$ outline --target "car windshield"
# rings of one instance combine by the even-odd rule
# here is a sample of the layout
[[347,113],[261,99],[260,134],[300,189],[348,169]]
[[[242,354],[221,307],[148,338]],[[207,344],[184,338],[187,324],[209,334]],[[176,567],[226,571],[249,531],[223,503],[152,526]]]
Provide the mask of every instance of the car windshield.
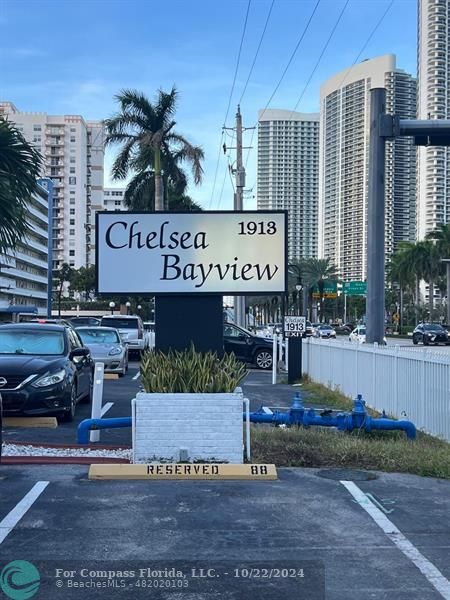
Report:
[[325,330],[330,330],[333,328],[329,325],[320,325],[320,329]]
[[27,331],[23,330],[11,331],[13,330],[0,331],[0,354],[9,354],[38,355],[43,356],[64,354],[64,335],[60,332],[39,331],[34,329]]
[[138,329],[138,319],[114,318],[106,318],[108,317],[102,319],[101,324],[103,326],[116,328],[121,329]]
[[357,334],[360,335],[365,335],[366,333],[366,328],[360,328],[357,330]]
[[441,325],[435,324],[427,324],[429,325],[424,325],[424,330],[429,331],[440,331],[438,332],[444,331]]
[[112,330],[105,330],[98,328],[91,328],[89,329],[78,329],[77,332],[84,344],[88,345],[91,344],[117,344],[121,343],[120,337],[116,331]]

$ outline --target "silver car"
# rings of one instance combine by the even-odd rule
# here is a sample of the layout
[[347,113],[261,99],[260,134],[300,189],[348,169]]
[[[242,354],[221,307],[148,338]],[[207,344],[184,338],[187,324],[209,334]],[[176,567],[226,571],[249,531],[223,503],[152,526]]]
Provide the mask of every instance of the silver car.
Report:
[[77,331],[84,345],[88,347],[91,353],[92,359],[96,362],[100,362],[104,363],[104,369],[105,373],[117,373],[121,376],[124,376],[128,369],[128,345],[123,342],[117,330],[111,327],[94,326],[92,327],[87,326],[83,327],[78,327]]

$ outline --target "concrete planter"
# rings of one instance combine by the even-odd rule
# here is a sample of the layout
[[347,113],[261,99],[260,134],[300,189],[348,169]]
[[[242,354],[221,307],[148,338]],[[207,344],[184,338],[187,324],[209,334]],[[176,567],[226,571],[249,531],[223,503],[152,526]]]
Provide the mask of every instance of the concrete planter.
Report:
[[243,395],[239,388],[233,393],[203,394],[151,393],[139,392],[133,402],[133,462],[137,463],[163,461],[171,462],[186,461],[219,461],[239,464],[243,462]]

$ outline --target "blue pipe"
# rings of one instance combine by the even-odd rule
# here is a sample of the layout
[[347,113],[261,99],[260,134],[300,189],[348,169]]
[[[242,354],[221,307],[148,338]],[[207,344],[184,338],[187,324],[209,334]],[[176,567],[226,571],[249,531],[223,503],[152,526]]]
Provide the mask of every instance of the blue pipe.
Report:
[[132,417],[121,417],[118,418],[85,419],[78,425],[77,432],[77,444],[89,444],[89,434],[90,430],[107,429],[125,427],[132,427]]
[[[271,414],[264,411],[262,406],[259,411],[250,413],[250,421],[256,423],[263,423],[275,425],[300,426],[308,427],[312,426],[335,427],[341,431],[352,431],[356,429],[363,429],[367,432],[374,430],[404,430],[408,439],[416,439],[416,427],[412,422],[403,420],[399,421],[385,417],[373,418],[366,411],[365,403],[360,394],[354,401],[354,407],[351,413],[338,413],[334,415],[318,413],[312,408],[305,410],[299,392],[297,392],[290,407],[287,412],[281,413],[277,411]],[[243,412],[244,422],[247,416]]]

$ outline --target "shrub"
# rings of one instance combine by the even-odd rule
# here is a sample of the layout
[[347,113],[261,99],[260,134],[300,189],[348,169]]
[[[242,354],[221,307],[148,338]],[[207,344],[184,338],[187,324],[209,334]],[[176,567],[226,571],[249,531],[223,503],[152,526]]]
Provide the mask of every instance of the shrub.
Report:
[[201,353],[196,351],[193,345],[189,349],[181,352],[177,351],[171,351],[167,354],[151,352],[147,352],[143,355],[141,363],[141,378],[145,391],[151,393],[226,393],[233,392],[240,381],[246,373],[246,366],[238,361],[233,354],[224,354],[221,358],[214,352]]

